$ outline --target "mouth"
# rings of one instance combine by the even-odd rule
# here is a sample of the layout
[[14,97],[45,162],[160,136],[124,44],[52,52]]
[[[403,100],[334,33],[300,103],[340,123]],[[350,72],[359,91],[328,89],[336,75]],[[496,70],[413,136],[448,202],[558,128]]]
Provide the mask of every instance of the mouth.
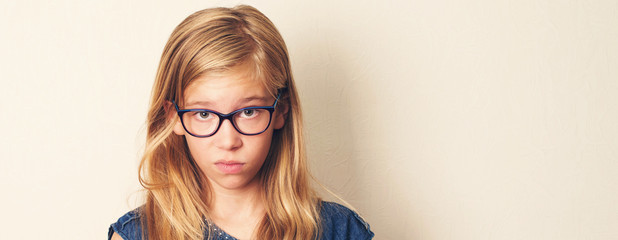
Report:
[[229,174],[235,174],[241,172],[242,168],[244,165],[244,163],[235,161],[216,161],[215,165],[222,173]]

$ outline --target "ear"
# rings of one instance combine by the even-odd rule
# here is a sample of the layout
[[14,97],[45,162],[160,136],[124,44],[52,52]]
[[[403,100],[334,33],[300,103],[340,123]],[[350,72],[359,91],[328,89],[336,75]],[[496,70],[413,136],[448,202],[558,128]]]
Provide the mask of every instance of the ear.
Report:
[[174,122],[174,125],[173,132],[178,135],[184,135],[185,131],[174,107],[171,101],[165,101],[165,105],[164,106],[168,120]]
[[274,128],[278,130],[279,129],[283,128],[284,124],[285,126],[285,121],[286,121],[289,108],[289,105],[287,104],[281,104],[279,108],[275,111],[274,122]]

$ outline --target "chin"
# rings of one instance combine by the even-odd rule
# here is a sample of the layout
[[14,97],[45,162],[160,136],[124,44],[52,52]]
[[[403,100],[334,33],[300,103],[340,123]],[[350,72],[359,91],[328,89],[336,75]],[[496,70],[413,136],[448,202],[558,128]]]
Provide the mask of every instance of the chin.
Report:
[[250,179],[242,178],[234,176],[228,176],[227,179],[222,179],[219,181],[215,181],[215,184],[217,184],[221,187],[225,189],[231,190],[240,189],[248,187],[252,185],[252,181]]

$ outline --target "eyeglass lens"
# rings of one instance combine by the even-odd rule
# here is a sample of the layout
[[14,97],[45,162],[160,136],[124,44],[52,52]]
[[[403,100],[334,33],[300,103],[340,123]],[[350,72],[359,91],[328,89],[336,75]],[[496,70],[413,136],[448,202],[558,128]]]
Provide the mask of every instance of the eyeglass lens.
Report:
[[[268,126],[270,121],[271,115],[270,111],[263,109],[243,109],[233,114],[231,119],[239,132],[246,134],[256,134],[264,131]],[[195,135],[205,136],[213,134],[219,126],[221,118],[213,112],[199,110],[197,111],[191,111],[183,114],[183,122],[188,131]]]

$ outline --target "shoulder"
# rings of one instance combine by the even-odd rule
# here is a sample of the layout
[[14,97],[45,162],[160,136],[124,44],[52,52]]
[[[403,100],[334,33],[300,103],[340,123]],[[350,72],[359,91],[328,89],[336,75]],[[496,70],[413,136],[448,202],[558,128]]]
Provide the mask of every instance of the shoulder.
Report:
[[322,234],[322,239],[369,239],[373,238],[374,234],[370,229],[369,224],[364,221],[357,213],[346,207],[334,202],[322,202],[321,205],[320,211]]
[[142,231],[141,220],[141,214],[140,208],[138,208],[128,212],[122,216],[114,223],[110,225],[108,232],[108,239],[112,239],[111,238],[115,232],[120,236],[121,236],[123,240],[141,240]]

